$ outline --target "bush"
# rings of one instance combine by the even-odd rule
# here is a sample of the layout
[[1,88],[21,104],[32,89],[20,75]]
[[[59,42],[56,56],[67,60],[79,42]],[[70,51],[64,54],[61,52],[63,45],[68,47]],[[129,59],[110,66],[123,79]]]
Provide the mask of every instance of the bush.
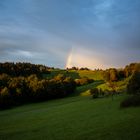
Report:
[[136,106],[140,106],[140,96],[138,95],[132,95],[134,96],[130,96],[125,99],[120,103],[120,107],[124,108],[125,107]]
[[135,71],[134,73],[133,71],[133,74],[127,85],[127,93],[132,95],[130,96],[125,99],[120,103],[120,107],[124,107],[135,106],[140,106],[140,73],[139,71]]
[[3,97],[8,97],[9,95],[9,89],[6,87],[5,87],[1,90],[0,97],[5,98]]
[[10,76],[4,73],[2,74],[0,74],[0,87],[4,87],[7,86],[7,82],[9,81],[10,77]]
[[9,92],[9,89],[6,87],[4,87],[0,92],[0,109],[6,109],[10,107],[12,104],[13,106],[13,102]]
[[99,96],[99,92],[98,88],[92,88],[94,89],[90,89],[90,92],[93,98],[98,98]]
[[132,77],[129,81],[128,85],[127,86],[127,93],[132,94],[140,94],[140,72],[136,71],[135,71],[132,76]]
[[75,78],[75,82],[77,86],[80,86],[92,83],[93,82],[95,81],[92,79],[87,78],[89,77],[82,77],[84,78],[76,79]]

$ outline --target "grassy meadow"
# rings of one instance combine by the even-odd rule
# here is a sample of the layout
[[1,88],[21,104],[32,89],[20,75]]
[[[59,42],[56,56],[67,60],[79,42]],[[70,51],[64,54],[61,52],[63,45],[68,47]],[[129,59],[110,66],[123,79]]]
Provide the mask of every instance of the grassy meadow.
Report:
[[14,140],[18,139],[22,140],[32,140],[30,139],[36,140],[40,139],[55,140],[71,140],[75,139],[80,140],[86,140],[84,139],[93,140],[93,139],[100,140],[107,140],[111,139],[118,140],[140,140],[140,107],[135,108],[121,109],[119,107],[120,102],[125,96],[119,95],[113,99],[113,102],[111,98],[96,99],[94,100],[89,96],[78,96],[57,100],[35,104],[26,105],[9,110],[1,111],[0,114],[0,139],[7,140]]
[[44,77],[52,78],[59,74],[64,74],[65,76],[69,76],[73,78],[74,79],[82,77],[86,77],[96,80],[103,80],[102,72],[101,71],[97,71],[85,70],[67,70],[69,71],[65,70],[55,69],[56,70],[51,70],[51,74],[44,74]]

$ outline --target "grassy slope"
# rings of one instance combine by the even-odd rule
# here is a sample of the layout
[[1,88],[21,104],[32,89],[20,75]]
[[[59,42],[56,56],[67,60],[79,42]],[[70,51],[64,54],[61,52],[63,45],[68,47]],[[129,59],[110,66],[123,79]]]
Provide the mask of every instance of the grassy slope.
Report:
[[81,77],[87,76],[85,77],[91,78],[95,80],[103,80],[102,72],[100,71],[91,71],[83,70],[79,70],[78,72]]
[[59,74],[63,74],[67,76],[69,76],[75,79],[86,76],[86,77],[91,78],[95,80],[102,80],[103,79],[101,71],[94,71],[80,70],[77,71],[73,70],[69,70],[68,72],[65,70],[53,70],[52,69],[51,74],[45,74],[44,77],[52,78]]
[[122,100],[123,96],[116,96],[113,101],[109,98],[98,99],[93,101],[90,96],[77,96],[75,97],[71,97],[64,99],[56,100],[42,103],[34,104],[27,105],[15,108],[11,110],[1,111],[0,114],[0,139],[5,139],[12,140],[21,139],[19,140],[26,139],[26,140],[30,139],[39,140],[37,139],[58,140],[62,140],[64,139],[71,140],[75,139],[80,140],[86,140],[84,139],[93,140],[93,139],[100,140],[113,140],[111,139],[118,140],[122,139],[125,140],[136,140],[140,139],[140,108],[136,108],[120,109],[119,106],[120,100]]
[[[86,139],[91,140],[95,139],[100,140],[113,140],[111,139],[118,140],[140,140],[140,108],[136,108],[120,109],[119,107],[120,101],[124,98],[125,94],[120,96],[116,96],[112,102],[112,98],[105,98],[94,100],[92,100],[90,96],[79,96],[71,97],[63,99],[55,100],[41,103],[26,105],[9,110],[1,111],[0,114],[0,139],[16,140],[17,139],[36,140],[40,139],[55,140],[73,140],[75,139],[80,140],[84,140]],[[64,73],[68,74],[74,78],[78,78],[78,76],[87,76],[96,80],[101,79],[100,74],[94,73],[90,71],[87,75],[87,71],[79,71],[78,74],[72,71],[68,73],[65,70],[60,72]],[[100,86],[104,88],[106,85],[102,84],[101,85],[102,81],[97,81],[96,83],[92,83],[81,87],[78,87],[76,92],[77,94],[82,93],[82,95],[86,94],[88,90],[93,87]],[[51,75],[52,77],[61,71],[54,71]],[[123,81],[117,84],[123,85]]]
[[89,89],[91,89],[99,86],[100,85],[101,85],[105,82],[101,80],[98,80],[98,81],[91,83],[90,84],[77,87],[76,92],[73,94],[78,95],[80,94],[81,95],[89,95]]

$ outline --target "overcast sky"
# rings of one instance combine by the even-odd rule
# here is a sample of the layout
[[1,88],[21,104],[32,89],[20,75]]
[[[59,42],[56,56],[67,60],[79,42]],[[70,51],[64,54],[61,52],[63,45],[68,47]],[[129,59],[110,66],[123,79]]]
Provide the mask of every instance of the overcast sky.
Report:
[[121,67],[132,62],[140,62],[140,0],[0,0],[0,62],[13,61],[15,62],[20,61],[43,64],[50,66],[59,67],[61,68],[74,66],[96,68]]

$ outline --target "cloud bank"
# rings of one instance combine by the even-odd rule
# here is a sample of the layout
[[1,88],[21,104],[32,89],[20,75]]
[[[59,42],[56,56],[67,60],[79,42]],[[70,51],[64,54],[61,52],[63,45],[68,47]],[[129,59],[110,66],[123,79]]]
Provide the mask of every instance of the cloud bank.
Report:
[[64,68],[66,66],[73,66],[73,65],[81,67],[98,68],[117,67],[121,67],[131,62],[136,62],[140,61],[140,7],[140,0],[97,0],[88,0],[84,1],[78,0],[40,0],[42,1],[34,0],[21,0],[23,1],[15,0],[6,0],[4,1],[0,1],[0,61],[28,61],[33,63],[37,63],[46,64],[46,65]]

